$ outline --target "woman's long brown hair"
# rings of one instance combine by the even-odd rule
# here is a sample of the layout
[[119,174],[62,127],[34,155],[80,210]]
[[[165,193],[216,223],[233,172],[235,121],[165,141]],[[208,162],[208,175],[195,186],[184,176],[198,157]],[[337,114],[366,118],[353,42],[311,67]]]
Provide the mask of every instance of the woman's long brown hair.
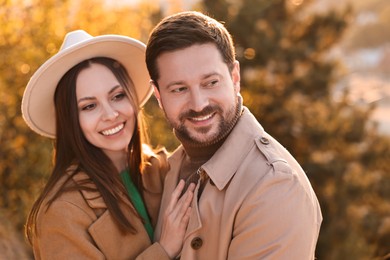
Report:
[[[27,220],[25,232],[29,242],[32,244],[34,235],[37,232],[36,227],[36,221],[39,210],[43,207],[48,208],[54,200],[64,192],[71,190],[90,190],[91,188],[85,183],[81,183],[75,186],[63,185],[43,206],[43,202],[56,184],[66,173],[72,165],[77,165],[68,179],[79,171],[85,172],[96,186],[96,190],[100,193],[120,230],[126,232],[135,233],[136,231],[134,227],[126,218],[120,208],[118,201],[122,198],[121,194],[126,193],[124,186],[121,182],[119,174],[112,161],[106,156],[102,150],[89,143],[83,134],[80,128],[76,93],[76,80],[80,72],[94,63],[102,64],[111,70],[125,90],[137,116],[133,136],[128,146],[128,164],[131,177],[140,192],[143,188],[142,185],[141,174],[145,161],[144,154],[142,151],[142,143],[146,142],[146,135],[143,126],[143,120],[134,86],[125,68],[119,63],[113,59],[102,57],[97,57],[82,62],[70,69],[62,78],[57,87],[54,98],[56,110],[56,136],[54,152],[54,167],[46,185],[37,200],[34,204]],[[134,214],[138,215],[133,208]]]

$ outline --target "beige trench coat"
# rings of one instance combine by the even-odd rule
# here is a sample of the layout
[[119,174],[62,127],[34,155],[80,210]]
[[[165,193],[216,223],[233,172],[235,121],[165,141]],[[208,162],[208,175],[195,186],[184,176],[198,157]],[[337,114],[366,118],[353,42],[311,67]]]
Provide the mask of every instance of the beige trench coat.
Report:
[[[142,222],[129,209],[133,206],[129,203],[120,205],[128,219],[136,228],[138,234],[122,234],[114,222],[105,203],[99,193],[87,191],[73,191],[64,193],[54,201],[47,211],[41,209],[38,214],[37,223],[38,236],[33,238],[33,248],[35,259],[108,259],[169,259],[163,248],[157,243],[152,244]],[[144,192],[145,203],[151,218],[152,224],[156,224],[162,191],[162,186],[166,170],[160,167],[163,162],[166,166],[166,158],[164,154],[160,159],[152,158],[143,175],[143,181],[147,191]],[[74,176],[72,181],[77,182],[89,177],[84,173],[79,173]]]
[[[193,209],[189,225],[185,237],[184,245],[181,255],[181,259],[188,260],[197,259],[201,260],[208,259],[218,260],[233,259],[256,259],[297,260],[314,259],[314,254],[322,217],[319,204],[315,194],[305,174],[297,162],[284,147],[266,133],[247,108],[244,108],[244,112],[237,124],[225,142],[209,161],[204,164],[202,168],[210,178],[207,183],[198,203],[195,198],[192,204]],[[161,213],[167,206],[170,196],[178,181],[179,171],[181,163],[185,156],[183,148],[179,147],[169,159],[171,168],[166,178],[161,208]],[[154,238],[159,238],[161,230],[161,219],[159,219]]]

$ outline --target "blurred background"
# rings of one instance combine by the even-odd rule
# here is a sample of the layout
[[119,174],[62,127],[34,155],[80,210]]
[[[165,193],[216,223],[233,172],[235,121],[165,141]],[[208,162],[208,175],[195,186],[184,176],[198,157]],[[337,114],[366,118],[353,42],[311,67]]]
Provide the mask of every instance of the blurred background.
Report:
[[[174,0],[160,1],[48,0],[0,0],[0,255],[0,259],[32,259],[31,249],[24,240],[23,229],[27,214],[51,170],[52,142],[34,133],[25,125],[20,112],[21,99],[28,80],[41,64],[58,51],[66,32],[82,28],[94,36],[109,33],[122,34],[137,38],[146,43],[150,31],[162,17],[183,10],[196,10],[204,12],[224,23],[233,36],[242,70],[242,93],[245,105],[249,107],[266,130],[283,144],[298,160],[307,174],[319,199],[324,217],[316,252],[317,259],[390,259],[390,5],[388,0]],[[166,146],[171,152],[178,144],[153,96],[145,107],[153,144]]]

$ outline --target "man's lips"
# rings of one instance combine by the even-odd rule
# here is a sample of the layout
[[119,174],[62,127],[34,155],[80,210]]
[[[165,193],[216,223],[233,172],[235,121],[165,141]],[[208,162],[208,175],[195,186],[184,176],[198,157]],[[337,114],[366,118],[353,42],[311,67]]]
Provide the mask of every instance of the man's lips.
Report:
[[192,117],[188,118],[189,120],[199,122],[205,121],[213,117],[214,113],[212,113],[204,116],[196,117]]

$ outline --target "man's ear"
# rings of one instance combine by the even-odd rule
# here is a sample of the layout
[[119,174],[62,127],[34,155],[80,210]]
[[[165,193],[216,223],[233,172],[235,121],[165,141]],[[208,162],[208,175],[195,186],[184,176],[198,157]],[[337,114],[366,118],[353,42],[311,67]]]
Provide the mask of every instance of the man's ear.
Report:
[[239,93],[240,91],[240,66],[238,61],[236,60],[234,63],[234,64],[231,75],[232,75],[232,79],[234,86],[236,92]]
[[159,90],[153,80],[150,80],[150,84],[153,88],[154,92],[154,94],[158,102],[160,108],[163,109],[163,108],[160,95]]

